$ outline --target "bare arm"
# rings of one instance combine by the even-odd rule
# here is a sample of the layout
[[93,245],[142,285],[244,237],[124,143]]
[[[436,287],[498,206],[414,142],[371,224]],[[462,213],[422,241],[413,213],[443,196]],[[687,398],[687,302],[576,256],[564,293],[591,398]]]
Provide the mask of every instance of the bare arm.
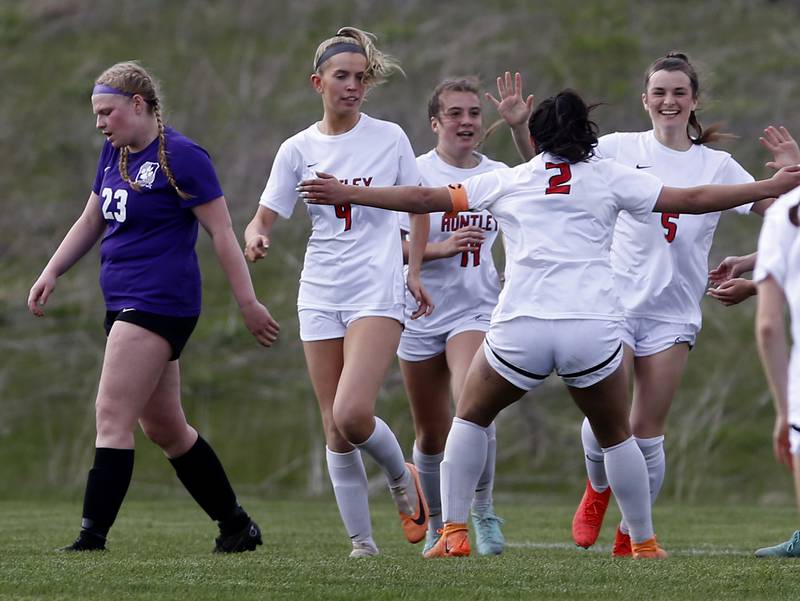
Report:
[[278,216],[276,212],[260,204],[256,213],[251,221],[247,226],[244,233],[245,244],[244,251],[246,258],[251,262],[255,262],[265,257],[270,244],[271,229]]
[[364,187],[341,184],[335,177],[324,173],[317,173],[318,179],[303,180],[297,188],[302,197],[310,203],[329,205],[344,203],[350,203],[412,213],[448,212],[453,210],[453,204],[447,187],[432,188],[417,186]]
[[106,224],[101,214],[98,195],[92,192],[82,213],[72,226],[30,290],[27,303],[30,311],[37,316],[43,316],[44,312],[42,308],[55,288],[56,279],[68,270],[92,248],[105,230]]
[[415,214],[410,216],[411,233],[410,233],[407,287],[418,303],[418,309],[412,313],[411,318],[416,319],[422,316],[430,314],[433,310],[434,306],[427,292],[422,285],[420,275],[421,267],[430,229],[430,219],[428,214]]
[[[475,246],[482,244],[485,238],[485,233],[482,228],[475,226],[465,226],[455,231],[451,236],[444,240],[439,242],[428,242],[425,248],[425,252],[423,258],[423,262],[451,257],[465,251],[474,250]],[[403,240],[404,258],[407,262],[409,242]]]
[[211,237],[216,255],[228,279],[234,296],[240,308],[246,326],[262,346],[271,346],[277,339],[279,326],[271,316],[265,306],[257,300],[246,263],[240,251],[232,226],[225,199],[221,197],[193,208],[193,212]]
[[788,407],[787,398],[788,376],[788,351],[784,319],[785,298],[779,284],[769,276],[758,284],[759,298],[756,319],[756,336],[760,357],[771,392],[776,412],[776,418],[773,436],[773,450],[777,461],[791,466],[791,456],[788,437]]
[[752,201],[780,196],[800,185],[800,166],[791,166],[780,169],[772,178],[749,183],[734,185],[706,185],[687,188],[663,187],[653,209],[654,212],[666,212],[696,214],[709,213],[729,209]]

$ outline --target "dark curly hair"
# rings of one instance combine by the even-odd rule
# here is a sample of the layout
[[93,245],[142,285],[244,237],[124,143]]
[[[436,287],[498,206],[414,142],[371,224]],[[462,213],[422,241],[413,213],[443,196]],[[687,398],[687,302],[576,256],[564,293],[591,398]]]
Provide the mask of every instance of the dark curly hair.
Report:
[[598,125],[589,119],[589,112],[598,105],[587,105],[578,93],[571,89],[565,89],[541,102],[531,116],[529,122],[530,134],[538,151],[545,151],[562,158],[571,163],[585,161],[594,155],[594,149],[597,143]]

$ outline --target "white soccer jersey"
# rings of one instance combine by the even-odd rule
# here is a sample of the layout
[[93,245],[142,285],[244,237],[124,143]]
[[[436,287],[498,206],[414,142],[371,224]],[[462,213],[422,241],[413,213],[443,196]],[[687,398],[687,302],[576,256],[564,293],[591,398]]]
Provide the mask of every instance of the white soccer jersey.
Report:
[[779,198],[767,211],[759,238],[757,260],[753,280],[759,282],[771,275],[783,290],[790,311],[792,344],[788,383],[789,411],[788,417],[791,424],[800,426],[800,268],[800,241],[799,230],[789,220],[788,209],[800,202],[800,187]]
[[[305,204],[313,223],[300,280],[298,307],[331,310],[385,309],[404,303],[404,283],[402,267],[402,251],[397,212],[349,204],[330,206]],[[342,135],[324,135],[315,124],[286,140],[278,150],[260,204],[288,219],[298,199],[297,184],[317,172],[332,174],[345,184],[368,186],[419,185],[421,180],[411,145],[402,129],[397,124],[372,118],[362,113],[356,127]]]
[[[654,213],[643,223],[622,212],[617,222],[612,247],[612,263],[619,293],[628,315],[678,323],[690,323],[698,332],[701,326],[700,301],[704,294],[708,279],[708,256],[721,212],[700,215],[668,213]],[[704,184],[740,184],[754,180],[728,153],[696,144],[686,151],[676,151],[661,144],[651,132],[615,133],[601,137],[597,149],[598,156],[614,159],[621,163],[658,177],[665,185],[673,187],[689,187]],[[744,214],[749,213],[752,203],[732,210]]]
[[542,153],[526,163],[510,169],[498,169],[463,181],[470,210],[489,210],[498,221],[503,235],[506,257],[505,284],[492,317],[493,324],[523,315],[547,319],[593,319],[622,320],[623,311],[614,284],[610,259],[610,248],[613,228],[619,212],[626,209],[634,218],[646,221],[664,185],[657,178],[610,160],[593,159],[572,165],[548,153]]
[[[435,306],[434,312],[429,316],[414,320],[407,319],[404,334],[426,334],[437,335],[450,331],[455,323],[467,313],[488,316],[496,305],[500,288],[499,279],[494,263],[491,250],[498,233],[498,223],[487,210],[475,213],[448,216],[443,212],[431,213],[428,243],[437,243],[448,239],[456,230],[467,225],[477,226],[485,231],[484,241],[480,247],[454,256],[423,262],[421,273],[422,282]],[[469,177],[508,166],[478,154],[480,161],[476,167],[466,169],[453,166],[443,161],[434,149],[416,158],[424,186],[435,187],[463,181]],[[406,297],[407,316],[417,308],[416,301],[408,291]],[[401,226],[408,232],[409,228],[408,215],[404,213],[400,215]]]

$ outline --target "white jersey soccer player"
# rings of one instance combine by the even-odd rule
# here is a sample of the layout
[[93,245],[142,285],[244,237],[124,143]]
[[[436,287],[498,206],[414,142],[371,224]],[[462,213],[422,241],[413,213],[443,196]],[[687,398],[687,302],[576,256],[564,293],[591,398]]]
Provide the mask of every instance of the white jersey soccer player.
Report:
[[753,278],[758,284],[771,276],[783,292],[790,316],[792,345],[788,373],[788,399],[787,416],[792,455],[797,456],[800,452],[800,239],[798,227],[791,223],[789,217],[789,209],[800,202],[800,188],[782,197],[767,210],[758,243],[758,254]]
[[[396,505],[406,539],[414,544],[425,538],[428,511],[416,468],[406,462],[398,441],[389,426],[375,414],[376,399],[386,373],[394,359],[404,320],[403,256],[397,213],[353,205],[345,200],[335,206],[307,206],[312,228],[301,274],[298,301],[300,333],[308,371],[321,414],[326,443],[326,460],[339,511],[352,545],[351,558],[379,554],[372,533],[368,496],[368,485],[362,452],[372,457],[383,472]],[[361,189],[402,184],[418,186],[421,181],[411,145],[402,129],[396,124],[372,118],[360,111],[365,94],[399,67],[396,61],[376,47],[374,35],[348,26],[318,46],[309,83],[323,101],[323,119],[285,141],[278,152],[256,213],[245,231],[245,253],[252,262],[267,256],[271,229],[278,216],[290,217],[298,199],[297,183],[317,173],[327,173]],[[420,314],[431,310],[424,290],[419,284],[419,269],[427,235],[427,220],[414,219],[407,284],[420,301]]]
[[[489,318],[497,302],[500,284],[492,255],[492,248],[499,230],[497,222],[488,210],[475,213],[452,215],[442,212],[429,214],[431,223],[428,243],[443,242],[461,227],[476,226],[484,231],[484,242],[478,247],[455,256],[423,262],[421,272],[422,282],[437,307],[430,316],[417,320],[407,320],[398,351],[400,358],[412,361],[427,358],[444,350],[443,343],[430,350],[429,344],[416,340],[446,335],[451,336],[466,327],[487,330]],[[423,185],[432,187],[445,185],[500,168],[508,168],[505,164],[476,153],[480,161],[476,167],[464,169],[448,164],[433,150],[416,158]],[[407,316],[416,309],[416,300],[407,293],[406,311]],[[409,229],[407,214],[400,213],[400,221],[404,231]]]
[[[800,504],[800,269],[800,238],[797,223],[797,206],[800,201],[800,189],[796,189],[777,200],[766,213],[758,244],[758,251],[753,280],[758,283],[758,308],[756,322],[756,334],[762,363],[771,391],[776,412],[776,418],[773,430],[773,452],[776,460],[793,470],[796,498]],[[755,557],[800,557],[800,530],[796,530],[786,542],[755,550]],[[787,352],[785,328],[785,310],[788,305],[791,324],[791,351]],[[790,212],[794,213],[795,223],[791,221]]]
[[[397,213],[357,205],[343,204],[335,207],[307,205],[312,227],[300,280],[298,308],[330,311],[401,310],[397,318],[402,321],[402,308],[405,296],[401,243]],[[344,183],[362,186],[417,185],[421,180],[411,145],[402,129],[393,123],[372,118],[363,113],[353,130],[339,135],[323,135],[315,124],[287,139],[277,153],[266,187],[259,203],[286,218],[290,217],[298,197],[296,187],[298,183],[315,172],[332,173]],[[301,333],[302,340],[313,340],[328,333],[311,331]],[[348,153],[340,152],[343,146],[347,147]]]
[[[720,216],[719,212],[700,215],[684,215],[673,213],[653,213],[644,224],[622,211],[616,223],[611,257],[619,293],[625,307],[625,317],[642,318],[689,326],[690,345],[701,326],[700,302],[706,290],[708,278],[708,256]],[[686,187],[703,184],[734,184],[751,182],[755,179],[735,161],[729,153],[694,144],[687,151],[677,151],[662,145],[651,131],[615,133],[598,138],[597,156],[612,158],[621,163],[656,176],[667,186]],[[639,353],[636,340],[625,340],[636,354],[649,354],[660,349],[645,348]],[[731,209],[739,214],[749,214],[752,203]]]

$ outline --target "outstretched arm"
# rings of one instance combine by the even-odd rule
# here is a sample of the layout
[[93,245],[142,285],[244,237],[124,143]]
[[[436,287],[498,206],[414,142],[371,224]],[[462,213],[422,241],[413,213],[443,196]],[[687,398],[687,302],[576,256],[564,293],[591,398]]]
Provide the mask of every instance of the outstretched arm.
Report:
[[228,279],[234,296],[240,308],[246,326],[261,345],[269,347],[276,341],[280,327],[270,314],[266,307],[257,300],[247,266],[233,231],[230,217],[224,197],[220,196],[214,200],[194,207],[193,212],[211,237],[215,252]]
[[412,213],[448,212],[454,209],[449,187],[430,188],[421,186],[408,186],[366,187],[341,184],[334,176],[325,173],[317,172],[318,178],[302,181],[296,189],[308,203],[329,205],[350,203]]
[[756,337],[761,360],[771,391],[776,412],[776,417],[773,435],[773,449],[776,460],[790,467],[793,463],[789,444],[789,434],[787,392],[788,382],[788,352],[784,320],[785,297],[780,286],[774,278],[770,276],[759,283],[759,299],[756,320]]
[[761,199],[776,197],[789,191],[800,185],[800,166],[794,165],[780,169],[772,178],[749,183],[732,185],[706,185],[687,188],[663,187],[653,209],[654,212],[666,212],[698,214],[720,211]]
[[530,160],[537,153],[531,139],[528,122],[533,111],[534,96],[530,95],[523,100],[521,73],[515,72],[513,83],[511,73],[507,70],[503,76],[496,79],[499,98],[499,100],[490,93],[486,92],[486,97],[495,107],[502,118],[510,127],[515,145],[524,162]]
[[38,278],[30,290],[27,304],[30,311],[37,316],[44,316],[43,308],[55,287],[56,279],[64,273],[91,249],[105,230],[106,224],[101,214],[99,198],[96,193],[92,192],[82,213],[70,229]]

